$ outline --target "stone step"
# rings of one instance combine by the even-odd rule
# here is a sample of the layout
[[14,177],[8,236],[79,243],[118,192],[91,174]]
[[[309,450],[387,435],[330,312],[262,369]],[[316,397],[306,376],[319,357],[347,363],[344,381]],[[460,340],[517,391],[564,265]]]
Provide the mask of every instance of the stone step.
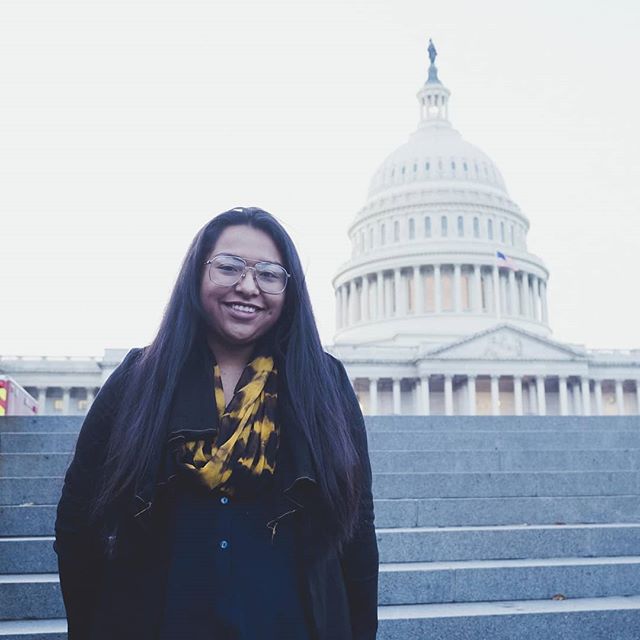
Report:
[[[501,431],[514,429],[547,431],[578,430],[640,429],[640,416],[476,416],[408,416],[387,415],[383,416],[364,416],[368,431],[419,430],[431,431],[448,430],[464,431],[489,430]],[[8,416],[0,419],[0,432],[79,432],[84,416]]]
[[52,535],[54,531],[54,525],[56,514],[56,505],[38,505],[26,504],[24,505],[18,505],[0,506],[0,536],[43,536]]
[[438,431],[506,431],[511,430],[540,431],[571,431],[625,429],[640,429],[640,416],[491,416],[407,416],[388,415],[384,416],[365,416],[365,421],[368,431]]
[[574,640],[580,638],[591,640],[638,640],[640,624],[640,596],[617,597],[557,600],[508,601],[489,603],[463,603],[408,605],[391,605],[379,607],[380,624],[376,640],[407,640],[411,639],[446,640],[560,640]]
[[443,472],[552,471],[573,471],[640,470],[640,449],[615,449],[610,450],[563,451],[555,450],[509,451],[439,451],[401,450],[395,451],[369,450],[373,472]]
[[0,620],[15,620],[61,618],[66,616],[61,593],[58,574],[53,573],[43,574],[20,574],[0,575]]
[[73,454],[69,453],[0,453],[0,477],[64,476],[70,462]]
[[66,619],[49,619],[45,620],[28,620],[0,621],[0,637],[3,640],[67,640],[67,623]]
[[[371,450],[370,455],[373,472],[459,472],[538,471],[573,471],[640,470],[640,450],[613,449],[615,450],[557,451],[538,450],[534,451],[431,451],[407,450],[391,451]],[[64,476],[72,457],[72,453],[2,453],[0,457],[0,477]]]
[[631,556],[640,555],[640,523],[620,523],[615,524],[581,525],[506,525],[467,527],[447,527],[377,528],[377,537],[381,563],[458,561],[467,560],[497,560],[538,558],[620,556]]
[[[640,523],[622,523],[620,524],[563,526],[559,525],[434,528],[427,527],[413,528],[377,529],[377,535],[381,563],[402,563],[539,558],[569,557],[624,556],[640,555]],[[57,558],[53,549],[53,536],[0,537],[0,574],[29,573],[55,573],[57,569]]]
[[0,574],[56,573],[58,571],[57,556],[53,549],[54,536],[25,536],[23,537],[0,538]]
[[[502,472],[488,473],[432,473],[428,472],[396,473],[373,473],[373,492],[376,498],[441,498],[555,496],[584,496],[634,494],[640,493],[640,473],[635,471],[607,472],[549,472],[517,473]],[[3,482],[0,478],[0,491]]]
[[68,453],[74,451],[78,434],[65,432],[26,432],[22,433],[8,432],[0,432],[0,452],[5,453]]
[[[374,499],[376,522],[377,527],[399,527],[432,526],[436,527],[510,524],[568,524],[622,522],[640,522],[640,501],[637,495],[622,496],[493,498]],[[25,504],[0,506],[0,536],[47,536],[53,534],[56,509],[55,504],[47,505]]]
[[0,419],[0,432],[65,432],[78,433],[84,420],[84,416],[62,416],[6,416]]
[[[373,450],[388,450],[392,451],[412,449],[417,450],[442,451],[451,450],[503,451],[562,450],[640,449],[640,429],[610,429],[597,430],[552,431],[548,430],[484,430],[466,431],[454,430],[420,431],[414,430],[372,431],[368,434],[369,448]],[[65,453],[74,451],[77,432],[59,432],[0,432],[0,453]]]
[[382,564],[380,568],[379,605],[478,602],[512,600],[540,600],[556,598],[584,598],[640,595],[640,556],[608,558],[566,558],[451,562]]
[[[590,496],[639,494],[640,485],[640,473],[627,471],[617,472],[601,472],[477,473],[373,473],[373,492],[377,499],[390,498],[520,497],[531,496]],[[17,478],[0,478],[0,505],[17,505],[26,503],[41,504],[56,504],[60,496],[64,479],[60,477],[21,477]]]
[[370,450],[403,450],[407,449],[441,451],[473,450],[482,451],[525,451],[545,449],[550,450],[590,450],[613,449],[640,449],[640,429],[628,430],[611,429],[607,430],[541,431],[509,430],[501,431],[491,430],[479,431],[419,431],[413,430],[373,431],[368,434],[368,442]]
[[566,524],[624,522],[640,522],[640,499],[635,495],[616,496],[548,497],[485,498],[378,499],[374,500],[376,523],[378,527],[452,526],[511,524]]

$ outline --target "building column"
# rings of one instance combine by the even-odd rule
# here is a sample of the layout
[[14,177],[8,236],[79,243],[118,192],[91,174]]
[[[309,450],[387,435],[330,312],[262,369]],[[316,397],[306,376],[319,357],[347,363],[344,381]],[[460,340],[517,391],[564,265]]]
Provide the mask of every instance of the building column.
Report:
[[546,405],[545,384],[545,380],[544,376],[536,376],[537,402],[538,400],[538,415],[545,416],[546,414]]
[[424,313],[424,285],[421,271],[421,267],[418,265],[413,267],[414,285],[414,315],[420,315]]
[[528,394],[530,410],[531,414],[537,415],[538,411],[538,405],[536,397],[536,387],[531,379],[528,384]]
[[598,379],[594,381],[594,390],[596,410],[596,415],[600,416],[603,414],[602,381]]
[[493,310],[495,315],[498,319],[501,317],[503,308],[504,302],[501,298],[501,289],[499,268],[496,264],[492,268],[492,279],[493,287],[492,285],[493,301]]
[[430,376],[424,376],[420,378],[421,396],[422,410],[425,415],[430,415]]
[[534,276],[533,283],[533,291],[534,311],[535,321],[541,321],[542,317],[541,305],[540,292],[540,279]]
[[63,387],[63,406],[62,415],[69,415],[70,411],[70,387]]
[[511,268],[508,273],[509,293],[509,306],[508,304],[509,311],[510,316],[518,316],[518,300],[517,295],[516,284],[515,271]]
[[573,407],[575,415],[581,415],[581,409],[580,386],[580,382],[582,378],[578,377],[578,381],[573,383],[572,387]]
[[435,313],[441,313],[442,309],[442,293],[441,270],[440,265],[434,265],[434,307]]
[[449,416],[453,416],[453,393],[452,376],[448,374],[444,374],[444,385],[445,407],[445,415]]
[[46,411],[46,397],[47,387],[38,387],[38,410],[40,415],[45,415]]
[[491,399],[492,415],[496,416],[500,414],[499,391],[499,376],[491,376]]
[[474,291],[473,298],[473,313],[482,313],[482,290],[481,271],[481,267],[477,264],[473,266],[473,280],[474,284],[473,291]]
[[623,380],[617,379],[615,382],[616,406],[617,406],[618,415],[624,415],[625,411],[624,410],[623,383]]
[[374,415],[374,416],[378,414],[378,378],[370,378],[369,383],[369,415]]
[[568,416],[568,405],[567,382],[567,378],[564,376],[559,376],[559,394],[560,416]]
[[591,416],[590,388],[590,382],[588,377],[583,377],[581,383],[582,405],[582,414],[586,416]]
[[361,322],[367,321],[369,318],[369,280],[368,275],[364,275],[362,278],[361,298],[360,301],[361,305],[360,314],[360,318]]
[[400,378],[393,378],[393,414],[397,415],[401,415],[401,395]]
[[377,315],[377,319],[380,320],[384,317],[384,275],[382,271],[376,272],[376,293]]
[[541,289],[540,293],[541,297],[541,306],[542,320],[544,324],[548,324],[548,314],[547,293],[547,289],[546,282],[541,280],[540,283]]
[[476,415],[476,376],[467,376],[468,405],[468,414],[472,416]]
[[526,318],[530,318],[530,305],[529,278],[528,274],[523,272],[521,282],[521,290],[523,310],[523,316]]
[[401,272],[400,268],[394,268],[394,308],[395,316],[399,317],[403,315],[403,311],[401,301],[402,297],[401,282]]
[[454,277],[453,281],[454,297],[454,312],[459,313],[461,310],[461,264],[454,264]]
[[522,376],[513,376],[514,395],[515,415],[519,416],[523,416],[523,407],[522,384]]

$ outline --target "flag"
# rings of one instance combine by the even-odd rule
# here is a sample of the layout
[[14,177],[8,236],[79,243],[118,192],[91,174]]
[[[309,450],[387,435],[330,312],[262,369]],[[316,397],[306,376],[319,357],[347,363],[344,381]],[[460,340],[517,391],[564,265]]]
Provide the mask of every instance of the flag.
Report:
[[503,267],[518,272],[519,268],[515,262],[509,257],[500,251],[496,251],[496,262],[498,267]]

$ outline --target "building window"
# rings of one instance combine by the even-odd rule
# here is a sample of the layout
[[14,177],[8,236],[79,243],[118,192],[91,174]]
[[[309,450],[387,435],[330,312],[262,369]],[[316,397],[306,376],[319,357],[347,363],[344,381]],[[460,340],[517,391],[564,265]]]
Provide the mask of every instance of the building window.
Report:
[[468,170],[468,165],[465,161],[463,164],[463,168],[466,173]]
[[394,221],[394,241],[399,241],[400,237],[400,228],[399,221]]
[[372,248],[373,248],[374,240],[374,233],[373,228],[370,228],[369,231],[369,247]]
[[53,407],[55,411],[62,411],[64,407],[64,404],[63,399],[54,399],[53,403]]
[[424,225],[425,237],[431,237],[431,219],[428,215],[424,220]]
[[409,238],[414,240],[415,236],[415,221],[412,217],[409,220]]
[[454,172],[456,168],[456,164],[455,161],[451,161],[451,168]]
[[425,170],[428,171],[430,170],[430,162],[427,161],[425,164]]
[[505,228],[504,223],[502,220],[500,223],[500,238],[502,243],[506,242],[505,241]]
[[416,173],[417,171],[418,166],[417,163],[414,163],[413,168],[413,172]]
[[479,221],[478,217],[474,217],[473,222],[473,229],[474,237],[479,239],[480,233]]
[[441,236],[445,238],[448,234],[448,221],[446,216],[442,216],[441,219]]
[[458,236],[463,238],[464,234],[464,220],[463,216],[458,216],[457,220],[457,224]]
[[402,175],[406,174],[405,173],[405,168],[406,170],[405,166],[402,166],[401,171]]
[[441,159],[439,159],[438,162],[438,168],[441,172],[443,168],[443,164]]
[[494,236],[493,227],[493,222],[490,218],[487,223],[488,238],[489,240],[493,240]]
[[393,178],[395,174],[395,167],[391,169],[391,178]]
[[386,241],[385,235],[385,225],[383,222],[380,227],[380,239],[381,245],[384,245]]

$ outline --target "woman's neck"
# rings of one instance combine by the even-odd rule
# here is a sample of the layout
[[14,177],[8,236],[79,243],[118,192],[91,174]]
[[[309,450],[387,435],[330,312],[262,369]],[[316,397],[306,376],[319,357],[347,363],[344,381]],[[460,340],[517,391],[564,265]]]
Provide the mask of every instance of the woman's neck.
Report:
[[243,369],[249,361],[255,345],[252,343],[245,345],[232,345],[220,342],[213,336],[208,336],[207,341],[208,345],[215,357],[216,362],[221,369]]

